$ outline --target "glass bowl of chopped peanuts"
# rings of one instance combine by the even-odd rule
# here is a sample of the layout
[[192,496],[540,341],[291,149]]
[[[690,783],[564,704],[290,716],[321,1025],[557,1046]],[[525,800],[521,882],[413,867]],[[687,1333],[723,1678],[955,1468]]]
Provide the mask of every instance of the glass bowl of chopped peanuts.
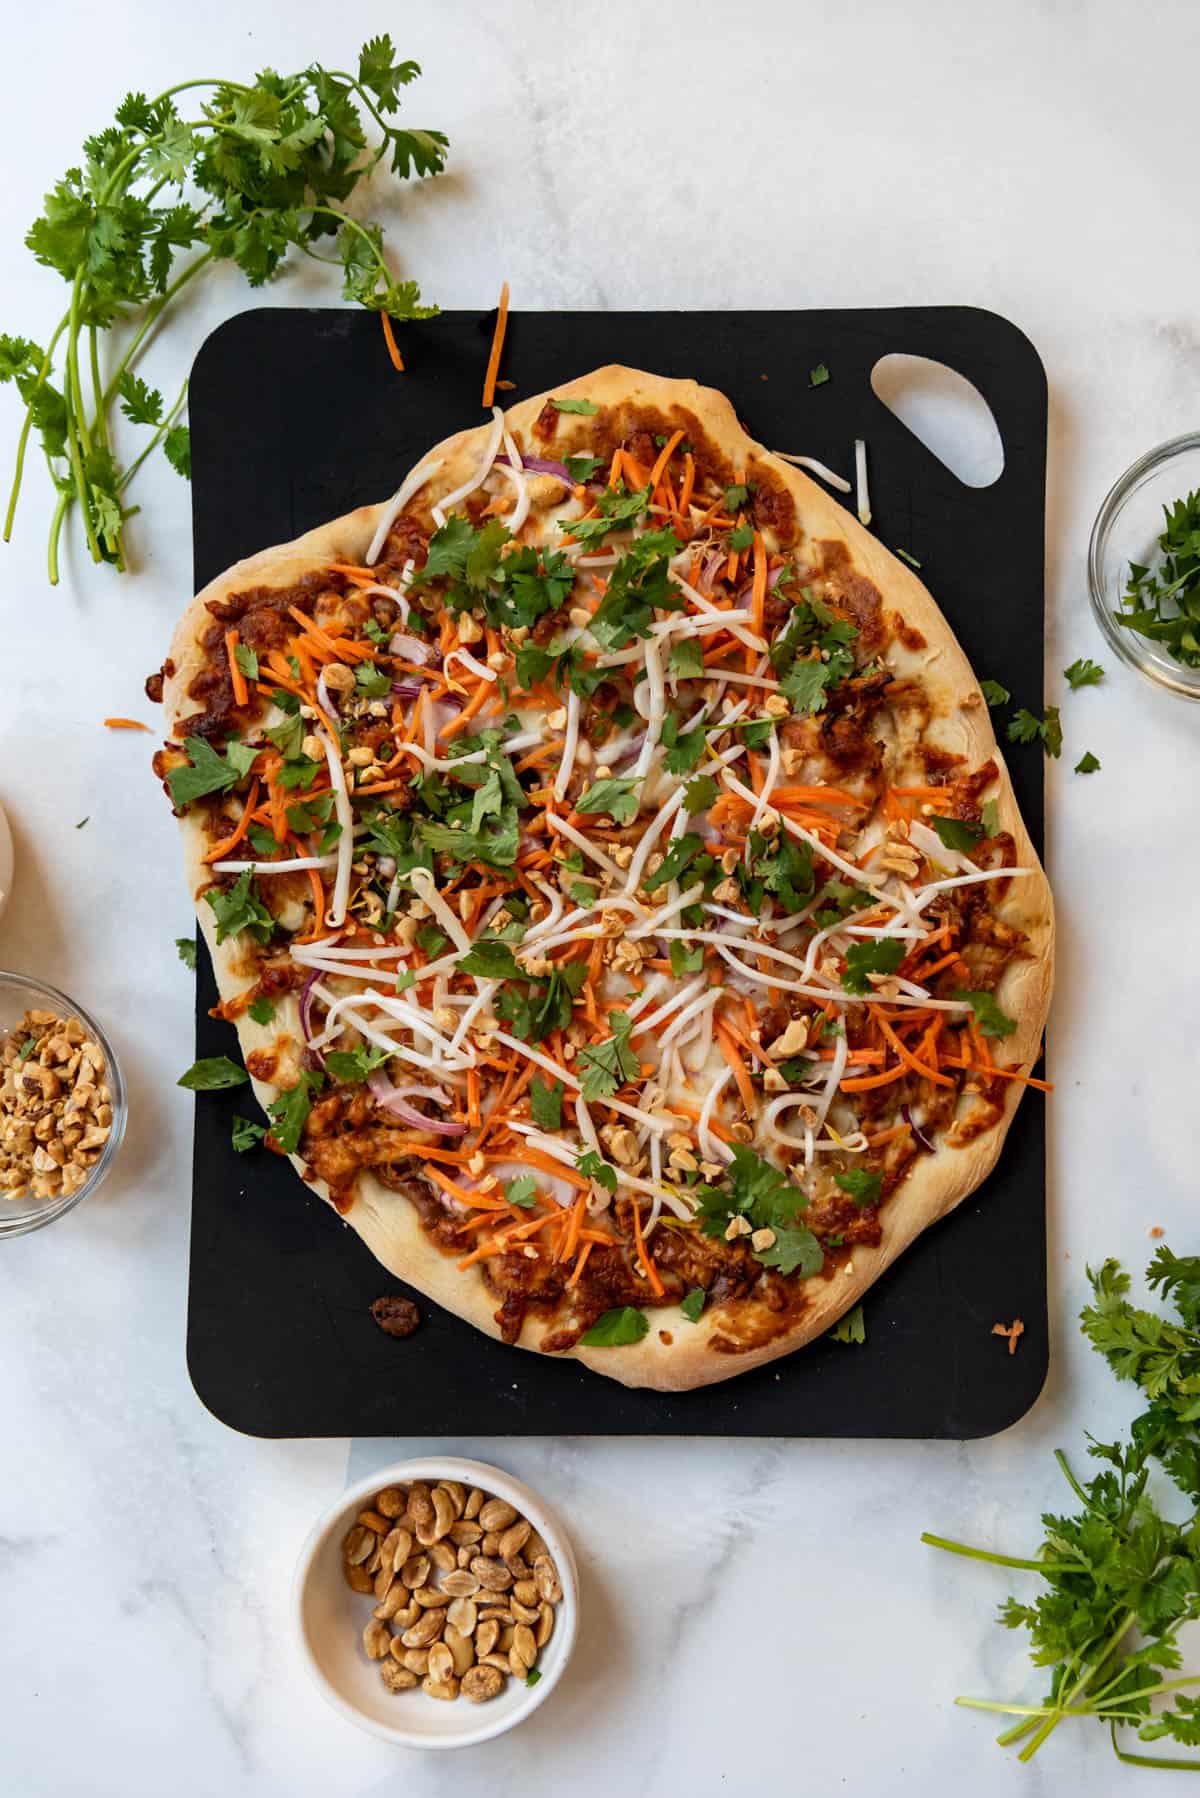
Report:
[[61,991],[18,973],[0,970],[0,1237],[22,1235],[65,1215],[100,1185],[119,1149],[126,1122],[125,1092],[120,1069],[108,1039],[89,1013]]

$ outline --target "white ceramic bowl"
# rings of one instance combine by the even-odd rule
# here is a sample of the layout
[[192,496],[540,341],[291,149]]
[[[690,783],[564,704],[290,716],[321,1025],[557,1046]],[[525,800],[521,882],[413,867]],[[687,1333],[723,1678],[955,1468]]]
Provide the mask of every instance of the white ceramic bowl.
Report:
[[[383,1467],[347,1490],[317,1523],[300,1553],[293,1585],[292,1612],[301,1655],[321,1695],[341,1715],[377,1737],[403,1747],[441,1749],[472,1746],[499,1736],[523,1721],[547,1699],[565,1671],[578,1628],[578,1574],[571,1546],[552,1510],[524,1484],[495,1467],[463,1458],[421,1458]],[[342,1543],[356,1516],[382,1488],[418,1480],[454,1479],[509,1501],[543,1537],[558,1569],[563,1591],[553,1634],[537,1664],[542,1677],[531,1687],[511,1678],[500,1696],[480,1705],[461,1697],[450,1703],[430,1697],[419,1688],[392,1694],[382,1684],[378,1664],[369,1661],[362,1647],[362,1630],[372,1613],[373,1601],[348,1587],[342,1567]]]

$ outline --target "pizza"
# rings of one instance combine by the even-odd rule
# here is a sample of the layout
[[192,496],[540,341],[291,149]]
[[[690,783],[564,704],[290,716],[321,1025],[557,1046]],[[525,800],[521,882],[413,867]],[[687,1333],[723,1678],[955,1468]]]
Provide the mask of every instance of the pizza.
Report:
[[397,1276],[490,1335],[543,1354],[570,1356],[625,1384],[680,1390],[722,1380],[804,1345],[842,1317],[907,1245],[977,1188],[993,1167],[1040,1050],[1052,979],[1053,907],[974,673],[919,578],[802,472],[754,442],[718,392],[614,365],[512,406],[430,450],[390,498],[235,565],[190,603],[152,692],[165,702],[167,741],[154,760],[180,822],[189,887],[264,1120],[238,1120],[239,1148],[265,1138]]

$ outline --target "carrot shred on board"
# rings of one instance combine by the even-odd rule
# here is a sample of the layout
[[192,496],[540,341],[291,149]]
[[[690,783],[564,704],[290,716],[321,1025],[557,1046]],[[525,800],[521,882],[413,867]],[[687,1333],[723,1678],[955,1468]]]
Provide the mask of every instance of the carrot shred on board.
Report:
[[150,732],[150,727],[143,722],[123,717],[110,717],[103,720],[105,728],[119,730],[132,730]]
[[383,333],[389,357],[394,367],[397,372],[404,372],[404,363],[395,338],[391,319],[386,309],[381,309],[380,314],[382,322]]
[[250,792],[245,802],[242,813],[232,833],[212,848],[203,858],[206,864],[220,860],[243,839],[253,818],[258,799],[259,782],[256,777],[252,782]]
[[993,1324],[991,1334],[1007,1339],[1009,1356],[1015,1355],[1019,1338],[1025,1333],[1025,1326],[1021,1318],[1015,1318],[1011,1326],[1006,1326],[1000,1323]]
[[483,408],[489,409],[494,405],[496,383],[506,331],[509,305],[509,284],[506,279],[501,286],[495,326],[483,384],[482,401]]

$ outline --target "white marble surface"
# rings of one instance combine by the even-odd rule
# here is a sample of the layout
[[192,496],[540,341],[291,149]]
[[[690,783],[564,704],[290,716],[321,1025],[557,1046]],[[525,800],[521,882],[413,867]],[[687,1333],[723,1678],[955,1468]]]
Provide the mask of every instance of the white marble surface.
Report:
[[[286,1598],[293,1555],[313,1516],[351,1475],[425,1442],[258,1443],[229,1433],[193,1397],[183,1359],[191,1100],[172,1081],[189,1059],[191,985],[172,944],[190,925],[163,798],[146,772],[148,738],[102,731],[105,713],[148,714],[140,690],[190,589],[188,495],[165,465],[139,480],[138,577],[120,581],[71,557],[57,594],[41,578],[47,499],[32,465],[15,544],[0,555],[0,790],[17,838],[18,890],[0,930],[0,963],[45,974],[109,1019],[130,1079],[133,1118],[119,1170],[100,1198],[60,1225],[0,1250],[0,1708],[5,1790],[11,1797],[536,1792],[706,1798],[770,1788],[861,1795],[1116,1789],[1117,1768],[1098,1729],[1062,1730],[1028,1772],[1004,1760],[986,1723],[951,1707],[955,1692],[1034,1694],[1019,1641],[990,1623],[1006,1577],[938,1558],[916,1540],[923,1526],[1018,1550],[1032,1543],[1038,1509],[1060,1501],[1049,1450],[1124,1419],[1130,1404],[1076,1338],[1085,1261],[1113,1252],[1141,1264],[1151,1224],[1193,1247],[1194,976],[1187,920],[1200,863],[1187,800],[1199,715],[1112,665],[1104,688],[1064,698],[1069,755],[1049,770],[1049,837],[1063,948],[1052,1044],[1052,1376],[1037,1408],[1005,1436],[975,1445],[448,1440],[446,1448],[496,1459],[544,1490],[569,1515],[584,1571],[585,1636],[556,1700],[505,1742],[446,1760],[391,1751],[344,1725],[308,1690],[287,1638]],[[302,0],[97,8],[48,0],[9,11],[0,273],[3,326],[41,335],[61,289],[19,246],[42,191],[129,84],[153,91],[188,74],[347,59],[363,35],[387,27],[427,68],[409,113],[451,133],[452,173],[395,203],[396,240],[431,295],[447,305],[490,305],[503,272],[524,306],[814,305],[966,301],[1007,312],[1038,344],[1051,378],[1048,673],[1103,648],[1087,614],[1083,555],[1092,513],[1111,480],[1146,446],[1198,424],[1200,367],[1193,104],[1200,18],[1190,0],[863,4],[613,0],[595,9],[444,1],[419,9]],[[214,275],[146,367],[171,392],[208,328],[252,300],[236,275]],[[316,289],[285,279],[266,298],[287,305]],[[1104,762],[1088,781],[1069,771],[1085,746]],[[7,442],[17,413],[4,391],[0,419]]]

